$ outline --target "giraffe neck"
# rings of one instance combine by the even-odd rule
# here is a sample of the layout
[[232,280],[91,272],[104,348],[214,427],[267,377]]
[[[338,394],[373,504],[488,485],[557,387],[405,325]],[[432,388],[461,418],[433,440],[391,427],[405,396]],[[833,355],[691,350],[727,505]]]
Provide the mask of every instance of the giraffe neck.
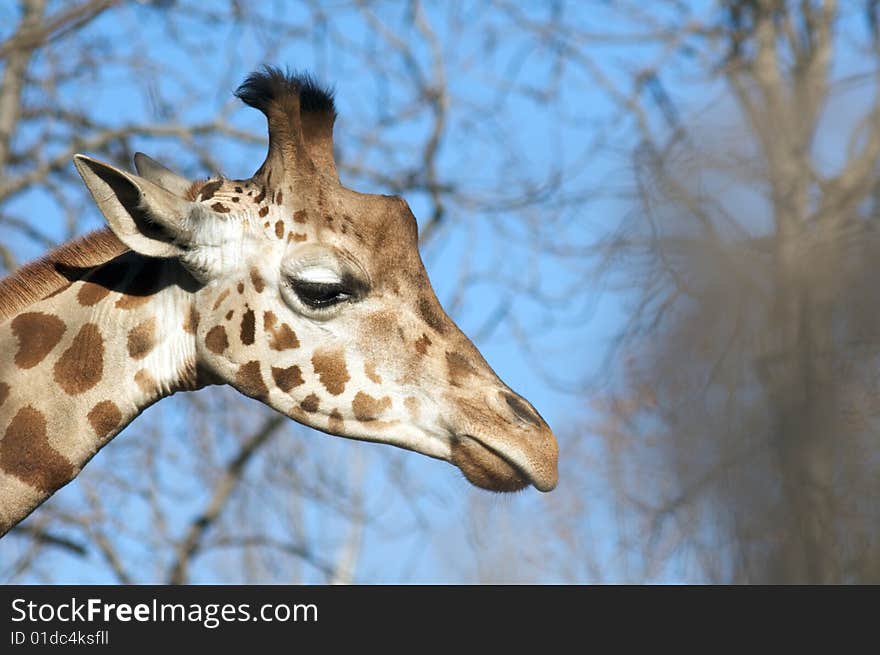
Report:
[[198,319],[191,307],[195,283],[176,262],[145,258],[129,252],[92,269],[71,274],[73,282],[45,298],[29,305],[0,324],[0,536],[61,487],[75,477],[92,456],[148,406],[178,390],[201,387],[196,371],[195,328]]

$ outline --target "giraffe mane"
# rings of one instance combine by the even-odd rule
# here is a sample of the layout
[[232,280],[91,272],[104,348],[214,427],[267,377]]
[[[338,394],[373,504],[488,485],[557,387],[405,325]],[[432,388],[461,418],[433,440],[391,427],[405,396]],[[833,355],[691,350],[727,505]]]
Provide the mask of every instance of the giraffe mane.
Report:
[[129,250],[109,229],[105,228],[88,234],[60,246],[39,258],[23,266],[8,276],[0,280],[0,323],[5,321],[28,306],[65,288],[85,274],[88,270],[105,263]]

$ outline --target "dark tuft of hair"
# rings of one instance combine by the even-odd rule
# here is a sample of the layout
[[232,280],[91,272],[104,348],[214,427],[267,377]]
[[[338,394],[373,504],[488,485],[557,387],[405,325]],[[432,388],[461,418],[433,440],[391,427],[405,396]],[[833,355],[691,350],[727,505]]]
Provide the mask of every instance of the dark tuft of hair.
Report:
[[300,100],[300,109],[304,112],[327,112],[335,116],[335,107],[332,90],[321,87],[308,73],[295,73],[265,64],[260,70],[252,72],[233,94],[248,105],[266,113],[269,105],[282,100],[287,96],[298,96]]

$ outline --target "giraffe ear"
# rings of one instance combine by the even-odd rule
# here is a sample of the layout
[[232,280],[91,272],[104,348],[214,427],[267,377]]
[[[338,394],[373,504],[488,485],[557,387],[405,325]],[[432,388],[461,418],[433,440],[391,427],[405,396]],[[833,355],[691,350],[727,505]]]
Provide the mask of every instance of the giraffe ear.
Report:
[[134,160],[135,168],[140,176],[156,184],[180,197],[184,197],[189,189],[193,185],[190,181],[174,172],[161,164],[157,161],[141,152],[137,152],[134,156]]
[[128,247],[141,254],[153,257],[175,257],[181,255],[192,239],[189,218],[193,203],[146,179],[77,153],[74,157],[75,166],[115,235]]

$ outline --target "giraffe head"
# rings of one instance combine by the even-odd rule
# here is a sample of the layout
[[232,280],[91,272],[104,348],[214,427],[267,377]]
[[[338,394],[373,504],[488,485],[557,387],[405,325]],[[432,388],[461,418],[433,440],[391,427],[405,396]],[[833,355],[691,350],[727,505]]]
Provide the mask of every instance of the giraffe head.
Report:
[[200,370],[300,422],[331,434],[391,444],[452,462],[476,486],[497,491],[519,490],[530,484],[545,492],[557,483],[557,445],[551,430],[533,407],[498,378],[479,352],[443,310],[432,289],[418,251],[417,223],[406,202],[397,197],[359,193],[340,185],[333,156],[332,132],[336,114],[331,96],[308,79],[268,68],[247,78],[235,95],[267,116],[269,132],[268,157],[250,180],[212,179],[192,184],[142,154],[135,157],[138,176],[78,154],[75,164],[114,233],[130,249],[148,257],[175,258],[197,284],[193,285],[192,331]]

